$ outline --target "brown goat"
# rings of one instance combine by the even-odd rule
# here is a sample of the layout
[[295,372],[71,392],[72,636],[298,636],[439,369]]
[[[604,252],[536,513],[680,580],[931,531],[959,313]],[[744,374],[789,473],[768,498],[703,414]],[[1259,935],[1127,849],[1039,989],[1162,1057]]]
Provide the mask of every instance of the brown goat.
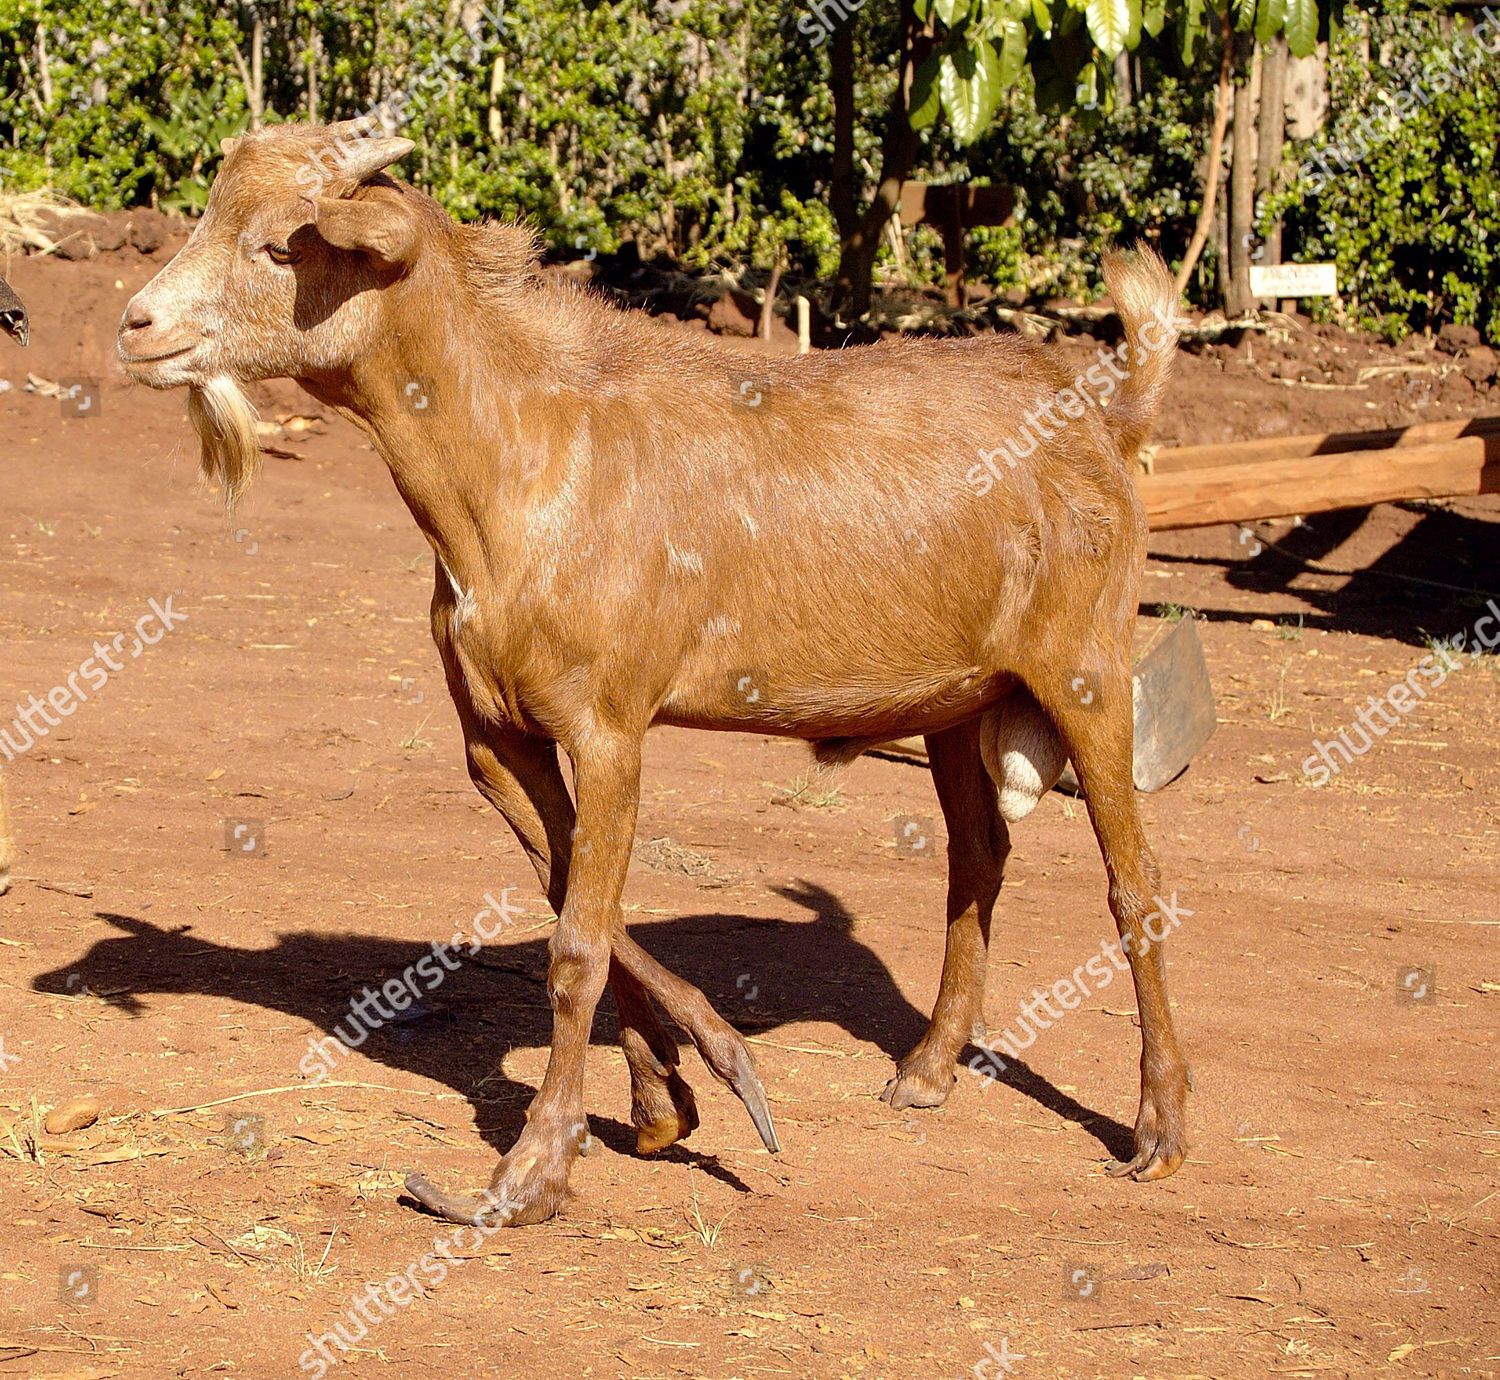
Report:
[[[12,335],[23,347],[28,343],[29,325],[27,314],[20,300],[4,279],[0,277],[0,330]],[[10,815],[4,775],[0,772],[0,896],[9,891],[11,870],[15,859],[15,847],[11,831]]]
[[[1070,379],[1048,351],[1013,338],[921,341],[765,362],[744,374],[715,345],[540,278],[531,234],[511,225],[458,226],[430,198],[382,173],[414,147],[354,122],[325,128],[282,125],[233,142],[191,242],[125,309],[118,349],[129,373],[157,389],[187,385],[208,471],[234,500],[256,464],[255,427],[237,382],[286,375],[369,433],[436,557],[432,623],[478,789],[511,823],[560,919],[550,944],[551,1056],[524,1130],[480,1200],[452,1198],[416,1176],[407,1186],[437,1213],[476,1225],[536,1222],[558,1210],[585,1125],[582,1081],[592,1021],[607,980],[615,993],[641,1151],[663,1148],[694,1130],[698,1113],[652,999],[691,1037],[711,1070],[743,1099],[768,1149],[779,1147],[747,1045],[696,990],[650,957],[627,935],[620,904],[636,824],[643,735],[655,724],[796,736],[832,760],[906,734],[925,734],[949,840],[948,945],[932,1024],[882,1094],[895,1108],[943,1103],[980,1008],[990,925],[1009,845],[1007,830],[1073,760],[1108,872],[1110,905],[1130,959],[1142,1019],[1142,1082],[1133,1158],[1112,1171],[1151,1180],[1173,1173],[1184,1159],[1186,1068],[1172,1027],[1160,946],[1146,934],[1159,878],[1133,799],[1131,644],[1146,530],[1130,473],[1169,376],[1175,294],[1162,262],[1150,254],[1106,266],[1133,365],[1107,407],[1052,415]],[[1040,414],[1058,429],[980,495],[967,475],[978,446],[1011,436]],[[560,768],[559,746],[572,762],[572,796]]]

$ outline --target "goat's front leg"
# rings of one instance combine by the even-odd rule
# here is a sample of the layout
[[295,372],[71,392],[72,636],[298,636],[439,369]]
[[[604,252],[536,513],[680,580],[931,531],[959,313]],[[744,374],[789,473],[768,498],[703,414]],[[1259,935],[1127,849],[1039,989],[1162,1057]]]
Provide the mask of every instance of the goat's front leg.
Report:
[[[563,779],[555,746],[551,741],[502,732],[481,724],[462,711],[470,775],[480,792],[508,821],[534,867],[554,912],[561,913],[566,895],[575,819],[574,804]],[[639,1153],[651,1154],[687,1137],[699,1124],[693,1091],[679,1073],[677,1044],[662,1026],[645,986],[612,953],[609,980],[619,1016],[620,1040],[631,1080],[631,1111]]]
[[586,1135],[583,1092],[586,1057],[594,1015],[609,973],[611,948],[620,925],[620,899],[628,867],[638,807],[640,764],[640,741],[617,732],[595,731],[575,755],[578,827],[566,895],[550,946],[548,989],[554,1015],[552,1047],[543,1083],[531,1106],[522,1135],[498,1165],[487,1193],[477,1202],[452,1199],[416,1175],[406,1181],[409,1192],[445,1218],[478,1226],[521,1225],[542,1221],[555,1214],[567,1196],[569,1171]]

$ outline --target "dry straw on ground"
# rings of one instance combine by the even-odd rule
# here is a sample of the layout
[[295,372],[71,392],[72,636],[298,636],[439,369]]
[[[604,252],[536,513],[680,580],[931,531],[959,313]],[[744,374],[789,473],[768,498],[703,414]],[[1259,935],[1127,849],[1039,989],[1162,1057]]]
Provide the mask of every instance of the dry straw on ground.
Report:
[[9,256],[25,252],[50,253],[57,247],[59,228],[68,220],[87,216],[89,212],[56,193],[45,189],[31,192],[0,193],[0,255]]

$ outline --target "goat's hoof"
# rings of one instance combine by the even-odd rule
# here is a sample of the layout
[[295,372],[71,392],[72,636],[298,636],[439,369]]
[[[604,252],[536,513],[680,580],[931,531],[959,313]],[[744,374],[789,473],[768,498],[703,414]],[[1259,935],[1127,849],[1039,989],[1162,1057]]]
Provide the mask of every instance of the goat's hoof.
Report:
[[736,1066],[729,1080],[730,1087],[742,1100],[765,1147],[772,1154],[780,1153],[780,1147],[769,1106],[768,1100],[748,1049],[742,1042],[737,1054]]
[[1106,1171],[1111,1177],[1120,1178],[1128,1177],[1137,1182],[1147,1182],[1167,1178],[1177,1172],[1186,1156],[1179,1151],[1168,1155],[1153,1150],[1139,1153],[1129,1161],[1110,1160],[1105,1164]]
[[444,1193],[419,1174],[409,1175],[405,1182],[406,1191],[426,1209],[445,1220],[487,1230],[535,1224],[553,1217],[567,1200],[569,1172],[573,1162],[589,1139],[586,1121],[579,1121],[566,1133],[555,1126],[550,1133],[531,1123],[511,1151],[499,1162],[488,1190],[474,1198]]
[[1138,1182],[1148,1182],[1168,1178],[1180,1168],[1186,1157],[1187,1144],[1184,1128],[1183,1099],[1180,1093],[1175,1097],[1168,1094],[1160,1102],[1148,1093],[1143,1099],[1134,1134],[1135,1155],[1128,1161],[1112,1160],[1105,1165],[1106,1172],[1116,1178],[1129,1178]]
[[632,1110],[632,1118],[637,1130],[637,1152],[642,1155],[654,1154],[688,1137],[700,1124],[694,1096],[689,1085],[672,1069],[658,1096],[652,1098],[653,1105],[648,1107],[637,1101]]
[[[406,1191],[432,1214],[444,1220],[489,1231],[538,1223],[556,1215],[567,1195],[566,1184],[558,1191],[526,1192],[501,1185],[475,1197],[463,1197],[440,1190],[423,1176],[411,1173],[405,1180]],[[516,1197],[517,1191],[524,1192],[524,1196]]]
[[636,1126],[636,1152],[641,1155],[653,1155],[687,1138],[697,1126],[696,1116],[691,1121],[675,1113],[651,1123]]
[[898,1067],[897,1074],[887,1082],[879,1097],[896,1111],[911,1108],[935,1108],[945,1103],[957,1081],[950,1062],[939,1068],[929,1068],[926,1063],[909,1055]]

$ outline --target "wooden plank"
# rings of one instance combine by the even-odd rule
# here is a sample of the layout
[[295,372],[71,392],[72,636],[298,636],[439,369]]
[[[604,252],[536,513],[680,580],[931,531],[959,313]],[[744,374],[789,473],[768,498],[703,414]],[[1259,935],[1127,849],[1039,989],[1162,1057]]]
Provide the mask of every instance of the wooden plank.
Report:
[[1166,448],[1157,452],[1151,465],[1154,473],[1204,468],[1266,460],[1287,459],[1327,454],[1404,448],[1500,431],[1500,416],[1419,424],[1397,429],[1346,433],[1320,433],[1263,438],[1251,441]]
[[967,184],[931,184],[919,182],[904,182],[901,187],[899,216],[902,225],[909,227],[925,223],[937,226],[955,222],[965,228],[1006,224],[1013,215],[1015,204],[1014,190],[1008,186],[974,186]]
[[1386,451],[1300,457],[1137,476],[1137,482],[1153,531],[1308,514],[1403,500],[1500,493],[1500,430],[1479,435]]

